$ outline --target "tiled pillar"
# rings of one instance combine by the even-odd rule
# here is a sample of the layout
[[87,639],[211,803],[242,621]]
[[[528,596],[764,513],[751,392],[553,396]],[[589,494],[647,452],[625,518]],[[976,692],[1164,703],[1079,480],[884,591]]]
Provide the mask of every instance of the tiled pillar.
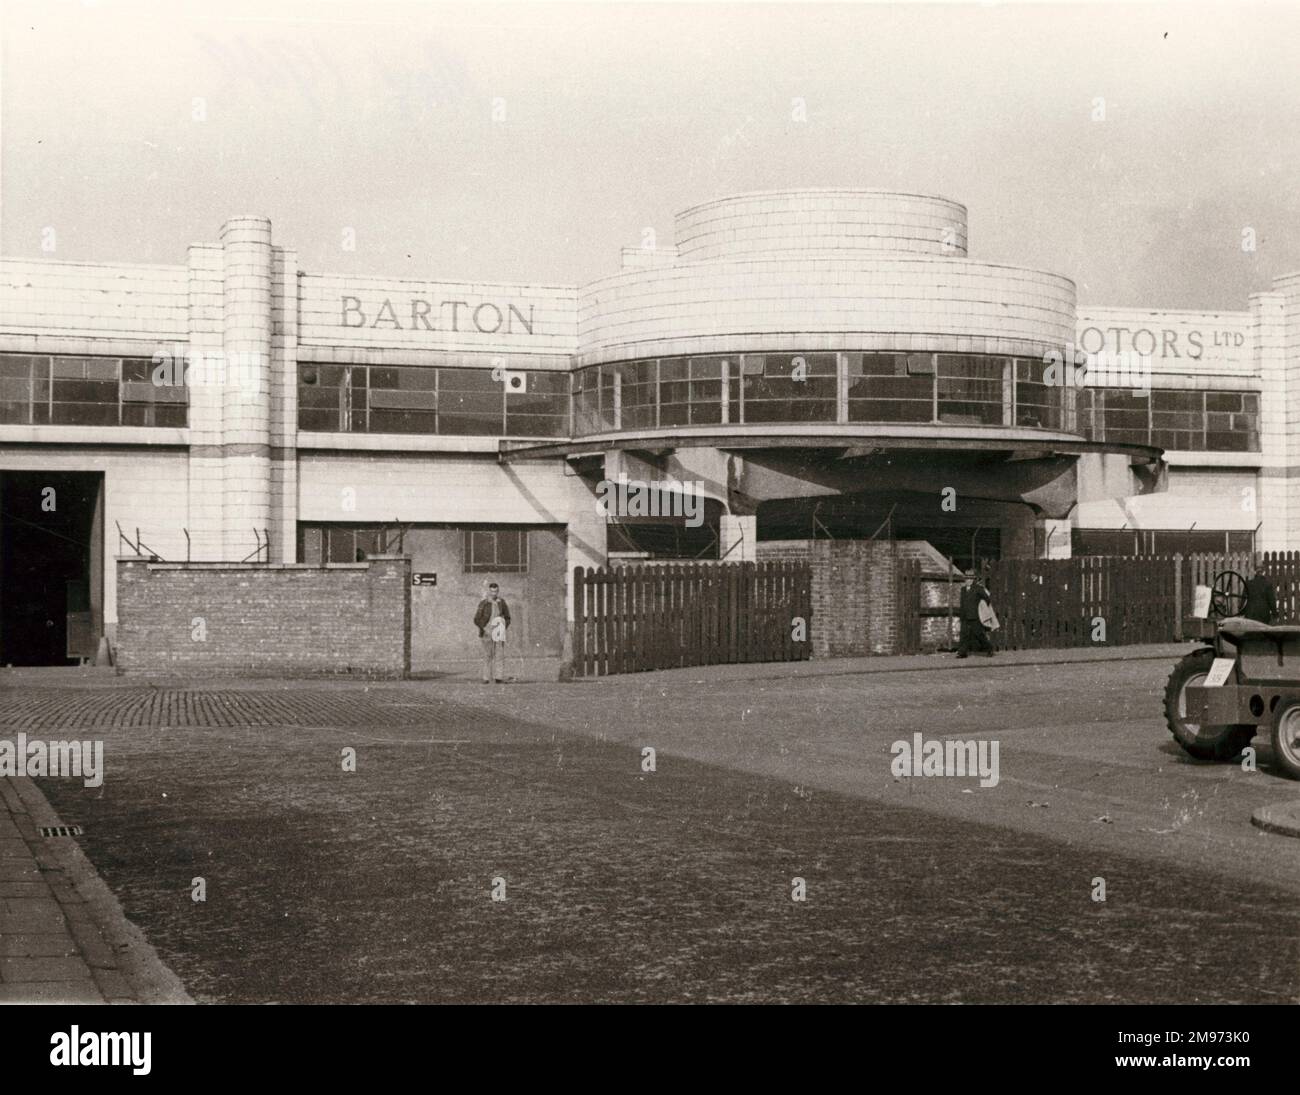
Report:
[[296,443],[297,429],[298,262],[297,253],[273,247],[271,390],[270,406],[271,516],[272,561],[292,563],[297,561],[298,468]]
[[223,559],[222,513],[224,492],[222,441],[224,388],[221,375],[223,336],[222,248],[215,245],[193,245],[188,252],[188,420],[190,447],[188,461],[188,512],[184,523],[189,536],[191,558],[197,561],[215,561]]
[[[1287,502],[1287,520],[1285,532],[1277,546],[1276,550],[1295,550],[1300,548],[1300,431],[1296,430],[1295,423],[1300,422],[1300,273],[1275,278],[1273,289],[1283,297],[1280,353],[1285,380],[1284,404],[1289,425],[1287,444],[1286,476],[1284,480]],[[1261,397],[1262,413],[1266,397]]]
[[254,555],[259,535],[272,526],[270,448],[273,260],[270,222],[266,218],[247,216],[228,220],[221,231],[224,285],[223,302],[223,346],[226,367],[221,448],[223,479],[222,526],[224,559],[232,561]]
[[1256,478],[1255,521],[1263,521],[1256,539],[1256,550],[1267,551],[1287,550],[1298,543],[1292,525],[1292,514],[1296,512],[1290,497],[1289,470],[1293,463],[1289,423],[1300,408],[1293,407],[1289,393],[1300,395],[1300,387],[1289,384],[1285,345],[1285,297],[1279,292],[1260,292],[1250,296],[1252,330],[1255,364],[1261,378],[1260,419],[1261,466]]

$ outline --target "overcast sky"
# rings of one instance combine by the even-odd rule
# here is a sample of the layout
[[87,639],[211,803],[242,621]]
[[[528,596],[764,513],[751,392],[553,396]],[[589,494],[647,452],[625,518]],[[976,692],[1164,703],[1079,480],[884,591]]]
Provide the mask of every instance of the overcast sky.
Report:
[[[573,284],[617,270],[619,246],[639,244],[647,225],[670,244],[674,210],[729,193],[783,187],[885,187],[939,193],[969,206],[972,257],[1048,268],[1076,279],[1081,304],[1239,310],[1276,274],[1300,269],[1300,6],[795,4],[466,6],[408,2],[158,2],[4,0],[0,117],[0,251],[9,256],[183,264],[188,242],[215,240],[221,221],[237,212],[270,216],[276,237],[309,271]],[[41,251],[45,228],[55,228],[56,254]],[[1257,251],[1242,250],[1244,228],[1255,230]]]

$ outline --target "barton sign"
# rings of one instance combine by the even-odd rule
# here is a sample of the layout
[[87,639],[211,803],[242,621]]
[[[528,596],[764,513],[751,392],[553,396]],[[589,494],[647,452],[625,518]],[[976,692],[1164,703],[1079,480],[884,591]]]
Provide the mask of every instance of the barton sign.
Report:
[[439,300],[427,297],[364,299],[346,294],[340,297],[339,325],[346,328],[456,332],[477,332],[483,334],[534,334],[534,304],[520,305],[508,302],[456,299]]

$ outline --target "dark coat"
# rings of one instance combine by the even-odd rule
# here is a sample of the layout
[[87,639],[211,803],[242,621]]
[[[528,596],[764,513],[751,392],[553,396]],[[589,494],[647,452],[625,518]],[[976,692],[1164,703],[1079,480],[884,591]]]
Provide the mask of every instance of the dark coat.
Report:
[[[492,607],[490,598],[484,598],[480,602],[475,613],[473,622],[478,629],[480,637],[485,637],[485,630],[492,617]],[[499,607],[500,615],[504,618],[507,628],[511,625],[511,618],[509,608],[504,598],[499,597],[497,603]]]
[[979,609],[981,602],[990,601],[988,593],[982,584],[972,583],[962,588],[960,595],[959,616],[962,621],[970,621],[976,623],[981,623]]
[[1273,623],[1276,618],[1277,612],[1275,591],[1272,582],[1265,576],[1257,575],[1245,581],[1246,601],[1240,613],[1243,617],[1267,624]]

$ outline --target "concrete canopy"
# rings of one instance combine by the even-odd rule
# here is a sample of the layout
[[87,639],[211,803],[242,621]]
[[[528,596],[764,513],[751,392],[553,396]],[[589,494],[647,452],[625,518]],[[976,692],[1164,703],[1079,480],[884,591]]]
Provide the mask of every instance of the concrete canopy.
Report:
[[1071,434],[1032,428],[1005,428],[989,434],[943,425],[708,426],[622,432],[563,442],[536,444],[502,442],[501,460],[565,457],[588,477],[695,481],[731,513],[752,514],[760,503],[772,500],[837,495],[872,489],[936,494],[952,487],[960,498],[1025,504],[1041,517],[1065,519],[1077,503],[1162,491],[1166,478],[1162,450],[1149,446],[1090,442]]

